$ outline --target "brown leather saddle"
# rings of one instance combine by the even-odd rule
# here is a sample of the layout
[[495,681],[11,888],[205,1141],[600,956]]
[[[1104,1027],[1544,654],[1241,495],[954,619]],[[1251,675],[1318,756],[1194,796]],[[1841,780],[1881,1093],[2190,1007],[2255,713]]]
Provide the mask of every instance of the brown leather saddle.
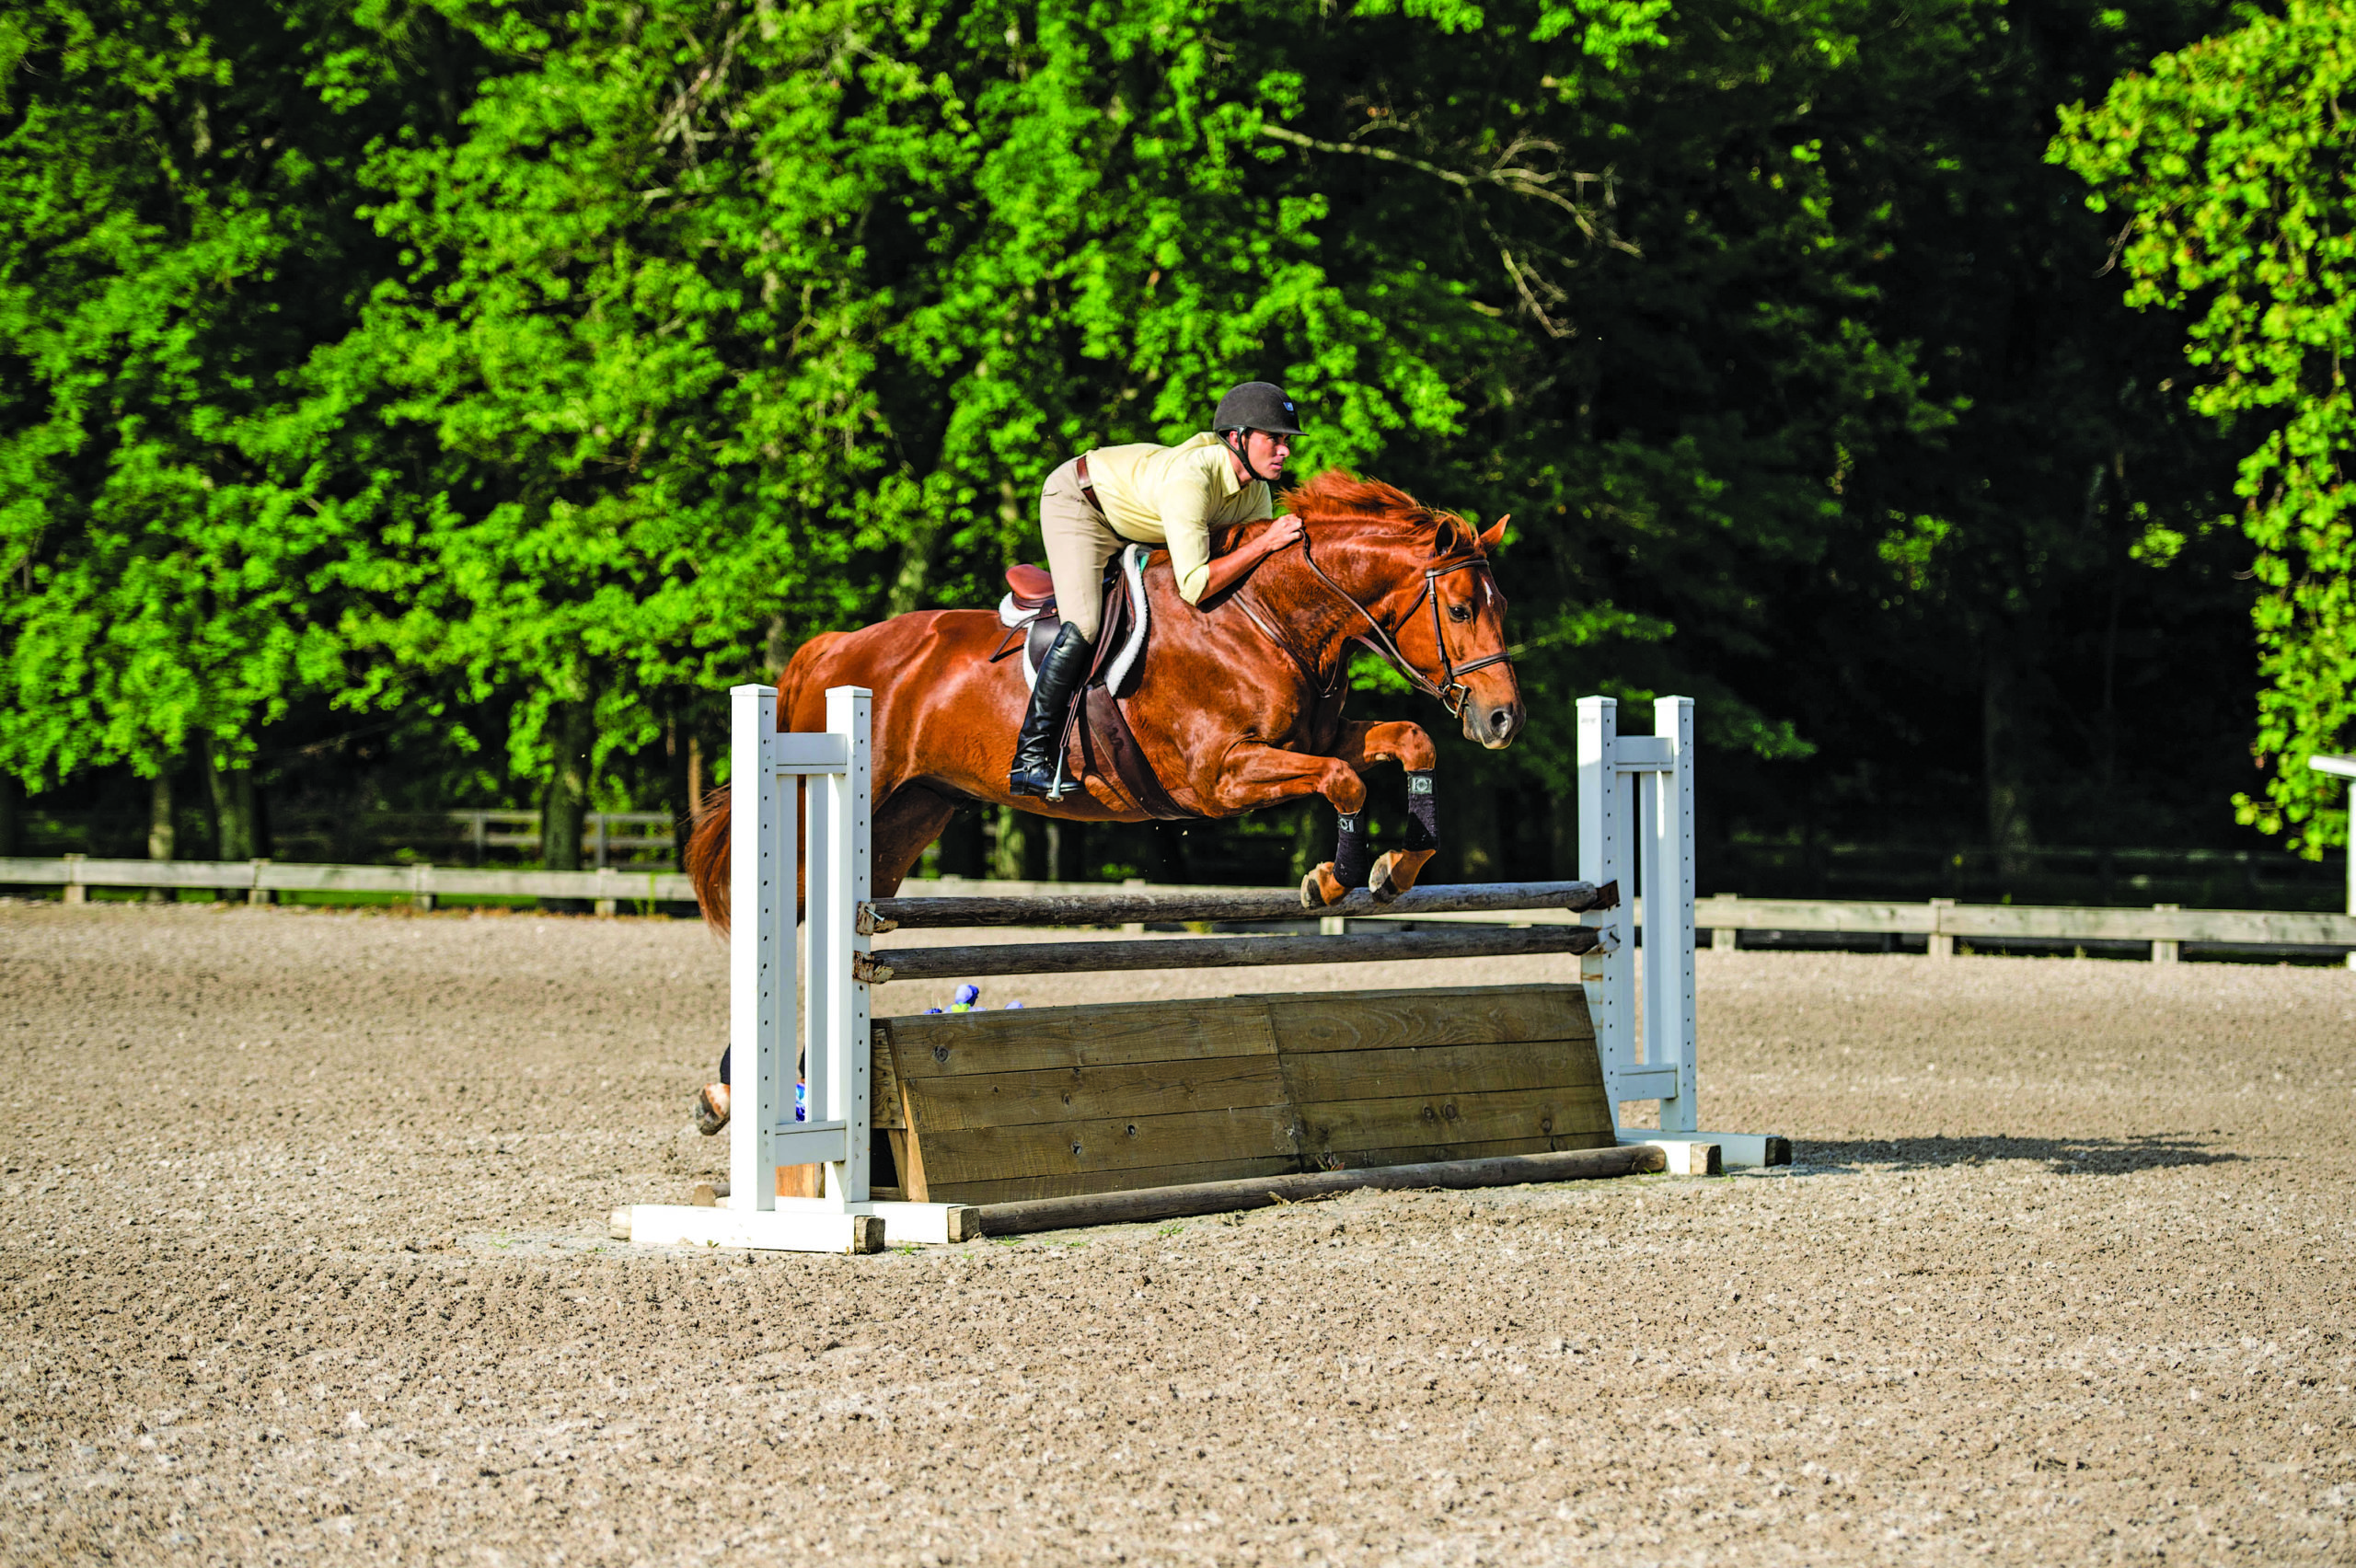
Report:
[[[1138,744],[1120,700],[1142,681],[1148,618],[1143,575],[1150,552],[1133,544],[1108,561],[1100,628],[1088,676],[1080,683],[1066,722],[1060,775],[1067,788],[1084,788],[1083,780],[1100,779],[1136,809],[1161,819],[1189,819],[1200,814],[1179,806],[1165,790]],[[1032,676],[1061,629],[1050,573],[1041,567],[1018,564],[1006,570],[1009,591],[998,612],[1010,631],[991,658],[995,663],[1018,648]]]

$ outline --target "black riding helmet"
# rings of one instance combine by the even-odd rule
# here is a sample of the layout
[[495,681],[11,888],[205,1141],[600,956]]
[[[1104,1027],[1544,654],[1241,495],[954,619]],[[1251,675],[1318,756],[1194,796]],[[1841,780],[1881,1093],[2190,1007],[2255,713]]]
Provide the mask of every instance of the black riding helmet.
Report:
[[1236,385],[1223,396],[1216,411],[1212,428],[1254,478],[1273,483],[1273,477],[1259,474],[1243,454],[1241,444],[1229,439],[1230,432],[1262,432],[1293,435],[1305,433],[1297,422],[1295,404],[1279,386],[1261,380]]

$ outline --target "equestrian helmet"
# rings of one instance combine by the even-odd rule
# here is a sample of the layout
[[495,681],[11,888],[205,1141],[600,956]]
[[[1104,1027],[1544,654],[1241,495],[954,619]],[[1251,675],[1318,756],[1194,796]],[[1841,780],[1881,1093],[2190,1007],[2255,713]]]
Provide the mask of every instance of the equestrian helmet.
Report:
[[1214,432],[1222,434],[1232,430],[1253,431],[1293,435],[1304,433],[1296,420],[1295,404],[1279,386],[1261,380],[1238,385],[1225,394],[1218,406],[1212,427]]

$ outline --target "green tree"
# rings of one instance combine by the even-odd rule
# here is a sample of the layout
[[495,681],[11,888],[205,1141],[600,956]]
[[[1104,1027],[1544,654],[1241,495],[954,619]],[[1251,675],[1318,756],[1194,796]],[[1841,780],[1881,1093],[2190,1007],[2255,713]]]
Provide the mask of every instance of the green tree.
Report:
[[232,0],[156,7],[44,0],[0,17],[0,646],[6,648],[7,700],[0,706],[0,766],[38,789],[119,762],[155,780],[156,844],[170,842],[173,775],[192,751],[214,783],[223,852],[251,852],[254,817],[248,767],[257,734],[306,689],[334,686],[342,665],[333,577],[350,542],[319,502],[319,474],[290,454],[303,440],[288,380],[314,348],[345,331],[369,262],[365,233],[338,213],[350,171],[352,125],[319,113],[307,78],[341,38],[333,17]]
[[[1543,803],[1568,791],[1568,699],[1585,690],[1696,692],[1735,807],[1768,817],[1978,795],[1998,842],[2026,842],[2034,798],[2053,671],[2084,663],[2084,605],[2158,596],[2134,549],[2196,534],[2206,485],[2154,384],[2177,351],[2166,321],[2122,335],[2084,255],[2100,230],[2040,159],[2055,105],[2206,25],[2190,0],[2019,13],[1995,0],[1950,0],[1900,15],[1856,1],[1365,1],[1340,12],[1291,0],[641,4],[211,5],[138,12],[47,1],[0,24],[14,72],[0,128],[0,470],[9,678],[0,765],[43,784],[116,765],[175,778],[174,757],[202,755],[225,824],[261,731],[395,723],[395,769],[545,804],[548,859],[567,862],[583,810],[637,803],[650,778],[676,804],[717,689],[769,673],[805,635],[928,604],[987,604],[1006,559],[1034,555],[1033,495],[1050,467],[1092,444],[1185,435],[1227,382],[1284,380],[1313,415],[1307,464],[1353,463],[1475,516],[1519,515],[1504,573],[1539,723],[1523,747],[1449,760],[1467,871],[1549,848]],[[2131,640],[2097,635],[2105,671],[2133,662]]]
[[2255,574],[2264,588],[2254,614],[2261,674],[2255,755],[2270,771],[2264,798],[2235,797],[2238,814],[2314,857],[2350,834],[2333,783],[2307,767],[2309,755],[2356,744],[2356,496],[2344,471],[2356,424],[2347,375],[2356,295],[2356,136],[2347,96],[2356,74],[2356,15],[2340,4],[2289,0],[2281,16],[2253,15],[2245,26],[2162,56],[2115,84],[2098,106],[2069,109],[2050,154],[2096,188],[2086,203],[2096,213],[2125,211],[2114,254],[2131,279],[2129,303],[2187,314],[2191,409],[2223,422],[2242,446],[2239,525],[2256,549]]
[[1048,467],[1091,443],[1191,431],[1222,382],[1272,369],[1323,400],[1322,455],[1363,462],[1397,426],[1446,428],[1456,409],[1410,320],[1354,307],[1315,263],[1314,201],[1254,202],[1255,121],[1201,20],[1183,6],[1106,17],[1051,8],[820,6],[784,9],[590,4],[551,19],[452,5],[489,64],[448,132],[385,137],[368,162],[369,219],[412,259],[369,301],[362,328],[315,363],[313,417],[321,427],[383,426],[421,458],[407,486],[372,480],[372,513],[346,503],[345,525],[387,542],[359,581],[369,604],[344,628],[374,658],[364,699],[396,700],[426,671],[456,677],[460,702],[514,701],[507,739],[516,772],[549,778],[549,853],[560,864],[588,786],[577,746],[593,732],[597,761],[652,744],[669,692],[757,674],[810,631],[947,598],[973,598],[1032,526],[1031,497]]
[[[1507,577],[1539,722],[1514,753],[1450,759],[1508,794],[1568,791],[1567,703],[1582,690],[1692,691],[1702,698],[1726,814],[1790,818],[1964,794],[1947,782],[1961,771],[1997,844],[2027,847],[2035,793],[2070,788],[2052,814],[2102,815],[2108,740],[2080,747],[2039,721],[2062,709],[2046,671],[2079,661],[2062,630],[2077,606],[2127,583],[2145,499],[2203,490],[2151,386],[2173,367],[2166,332],[2119,333],[2084,255],[2101,232],[2040,160],[2059,100],[2107,81],[2120,64],[2199,30],[2201,6],[2045,7],[2034,20],[1983,0],[1907,9],[1821,0],[1796,7],[1716,0],[1657,14],[1598,8],[1586,32],[1543,6],[1357,8],[1346,20],[1266,31],[1299,96],[1264,133],[1288,148],[1292,193],[1318,192],[1330,213],[1311,229],[1346,298],[1381,300],[1388,317],[1430,317],[1461,414],[1446,433],[1389,432],[1383,470],[1433,499],[1518,513]],[[2099,730],[2115,737],[2109,641]]]

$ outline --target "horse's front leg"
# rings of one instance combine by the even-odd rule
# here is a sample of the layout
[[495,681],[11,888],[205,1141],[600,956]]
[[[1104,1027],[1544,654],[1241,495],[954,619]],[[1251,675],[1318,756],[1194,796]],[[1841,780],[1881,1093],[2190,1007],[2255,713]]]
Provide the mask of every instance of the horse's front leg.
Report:
[[[1345,824],[1356,824],[1364,806],[1365,786],[1357,770],[1342,758],[1291,751],[1260,743],[1243,742],[1230,748],[1209,794],[1221,812],[1233,813],[1260,809],[1312,793],[1324,795]],[[1330,862],[1312,872],[1301,886],[1304,907],[1317,907],[1340,896]]]
[[1434,855],[1438,843],[1434,787],[1438,754],[1428,733],[1413,722],[1349,722],[1343,727],[1336,757],[1358,774],[1376,763],[1395,762],[1407,773],[1408,819],[1405,847],[1374,857],[1359,813],[1341,812],[1335,859],[1319,867],[1304,883],[1304,902],[1313,894],[1328,906],[1358,886],[1366,886],[1378,902],[1388,903],[1414,886],[1421,871]]

